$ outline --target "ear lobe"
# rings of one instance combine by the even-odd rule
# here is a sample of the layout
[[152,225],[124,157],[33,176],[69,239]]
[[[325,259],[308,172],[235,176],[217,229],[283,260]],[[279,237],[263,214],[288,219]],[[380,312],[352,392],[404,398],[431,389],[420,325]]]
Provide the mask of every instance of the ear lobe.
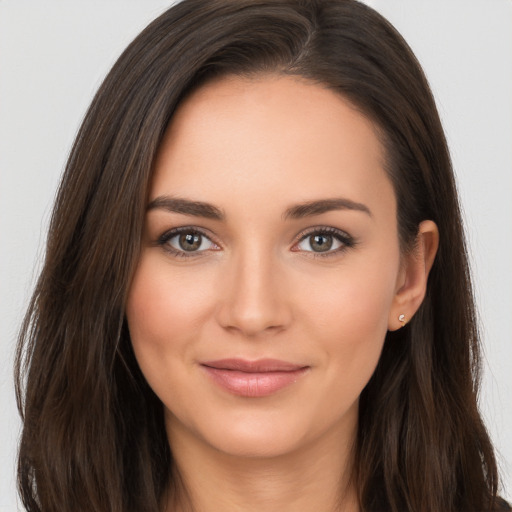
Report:
[[439,243],[439,234],[437,226],[432,220],[426,220],[420,223],[414,248],[403,256],[402,267],[397,280],[397,288],[388,320],[388,329],[392,331],[399,329],[409,321],[419,308],[425,296],[428,277],[436,255]]

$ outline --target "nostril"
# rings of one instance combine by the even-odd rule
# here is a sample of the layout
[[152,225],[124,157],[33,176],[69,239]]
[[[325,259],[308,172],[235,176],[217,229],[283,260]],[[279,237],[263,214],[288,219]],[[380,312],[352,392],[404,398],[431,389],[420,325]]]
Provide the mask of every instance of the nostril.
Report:
[[285,329],[289,325],[291,316],[286,304],[268,303],[258,305],[239,302],[223,304],[218,313],[218,322],[224,329],[235,332],[239,332],[246,336],[253,336],[265,333],[276,333]]
[[291,303],[289,299],[292,295],[286,293],[286,287],[282,281],[285,277],[286,271],[279,267],[278,263],[272,260],[260,245],[236,253],[230,263],[230,274],[223,273],[223,281],[219,287],[217,318],[218,323],[225,329],[252,337],[262,334],[275,334],[286,328],[291,323]]

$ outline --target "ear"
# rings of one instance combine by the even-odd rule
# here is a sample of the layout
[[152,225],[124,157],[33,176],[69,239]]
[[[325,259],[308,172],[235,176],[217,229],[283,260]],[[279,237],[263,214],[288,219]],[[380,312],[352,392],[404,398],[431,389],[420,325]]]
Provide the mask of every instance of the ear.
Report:
[[426,294],[428,276],[433,264],[439,244],[439,234],[437,226],[433,221],[427,220],[420,223],[414,248],[402,257],[401,268],[397,279],[396,290],[388,321],[388,329],[392,331],[399,329],[412,318],[420,306]]

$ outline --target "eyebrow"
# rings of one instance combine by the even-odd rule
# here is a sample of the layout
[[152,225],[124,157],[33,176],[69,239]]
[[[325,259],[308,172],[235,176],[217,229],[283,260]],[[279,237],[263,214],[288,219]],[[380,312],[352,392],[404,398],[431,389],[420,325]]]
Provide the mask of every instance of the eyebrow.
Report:
[[[162,209],[171,212],[217,220],[221,221],[225,219],[225,215],[223,211],[210,203],[168,196],[159,196],[150,202],[147,207],[147,211],[158,209]],[[283,219],[299,219],[324,213],[336,210],[351,210],[363,212],[372,217],[370,209],[365,205],[346,198],[329,198],[301,203],[288,208],[283,215]]]
[[300,219],[305,217],[317,215],[331,211],[338,210],[352,210],[364,212],[372,218],[372,214],[369,208],[365,205],[346,198],[331,198],[329,199],[323,199],[302,203],[291,207],[287,209],[284,215],[284,219]]
[[221,210],[213,205],[205,202],[198,201],[194,201],[186,199],[167,196],[159,196],[150,202],[147,207],[147,211],[155,209],[163,209],[169,212],[173,212],[198,217],[202,217],[217,220],[224,220],[225,216]]

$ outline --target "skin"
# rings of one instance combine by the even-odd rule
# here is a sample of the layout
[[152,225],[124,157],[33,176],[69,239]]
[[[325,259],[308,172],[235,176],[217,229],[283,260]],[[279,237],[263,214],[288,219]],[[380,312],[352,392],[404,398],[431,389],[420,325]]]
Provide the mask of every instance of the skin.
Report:
[[[293,77],[264,76],[248,79],[233,77],[220,79],[197,90],[179,107],[163,140],[155,167],[149,202],[164,196],[211,203],[225,215],[223,220],[175,212],[160,206],[148,209],[141,258],[130,289],[126,312],[135,354],[146,379],[164,405],[167,434],[183,486],[181,493],[170,497],[169,509],[185,510],[187,501],[198,511],[359,511],[351,475],[359,396],[376,367],[387,331],[401,328],[400,313],[410,319],[423,300],[427,278],[437,247],[437,228],[428,220],[420,225],[416,252],[405,255],[399,252],[395,193],[383,165],[385,156],[372,123],[334,92]],[[290,385],[266,397],[238,397],[215,384],[203,370],[201,362],[234,357],[250,360],[273,358],[307,366],[307,372]],[[294,205],[328,198],[344,198],[364,206],[367,210],[347,208],[331,210],[301,218],[285,218],[284,212]],[[163,242],[162,234],[179,227],[192,227],[205,233],[199,249],[182,258],[171,251],[180,250],[178,235]],[[350,236],[348,245],[326,235],[334,248],[324,253],[315,252],[310,234],[327,226]]]

